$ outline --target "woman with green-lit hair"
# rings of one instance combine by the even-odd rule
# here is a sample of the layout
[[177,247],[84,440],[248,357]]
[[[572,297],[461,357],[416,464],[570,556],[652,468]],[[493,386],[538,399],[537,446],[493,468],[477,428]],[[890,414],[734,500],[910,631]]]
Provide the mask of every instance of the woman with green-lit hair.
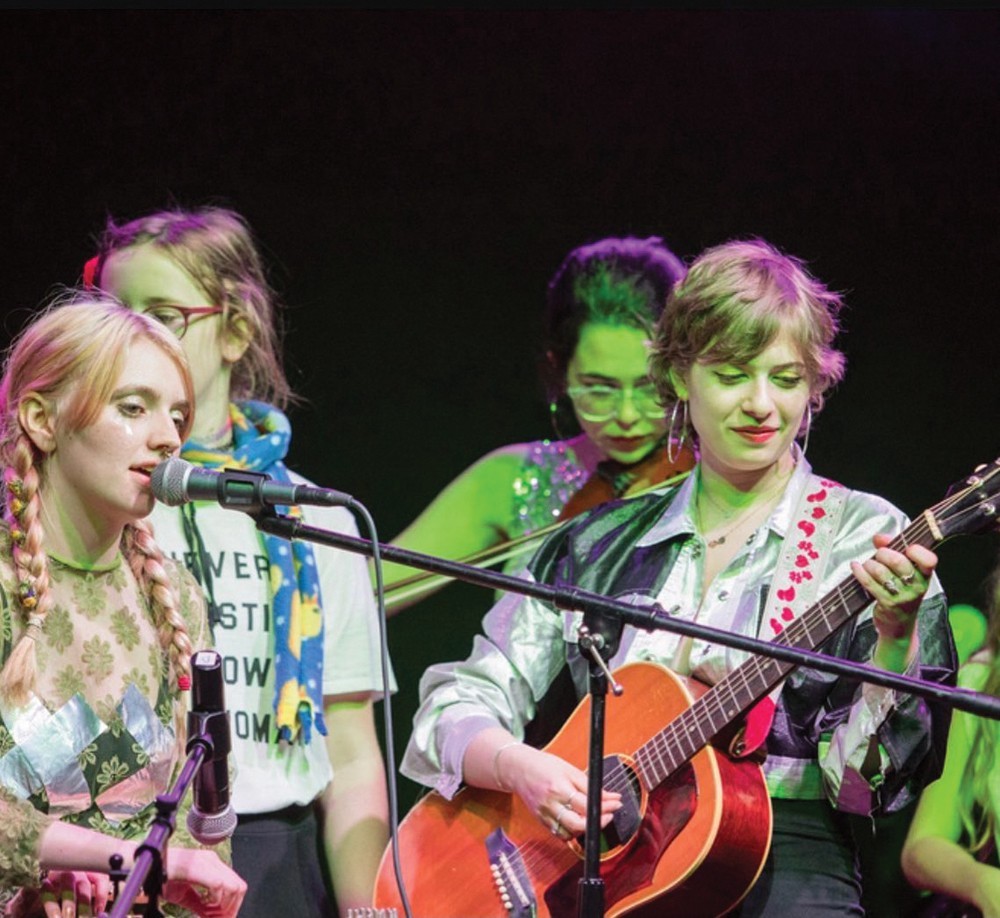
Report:
[[[442,557],[487,563],[506,561],[508,570],[521,566],[528,556],[526,539],[586,505],[631,493],[692,467],[693,451],[666,443],[667,420],[648,369],[650,337],[670,291],[684,273],[684,265],[659,237],[606,237],[575,248],[565,258],[548,284],[543,320],[540,369],[553,420],[555,438],[499,446],[457,476],[394,541],[396,546]],[[425,576],[401,565],[384,565],[388,612],[397,612],[443,586],[448,580]]]
[[[1000,874],[996,855],[1000,785],[1000,723],[956,709],[950,725],[945,766],[940,778],[923,791],[902,854],[903,871],[914,886],[948,896],[976,907],[986,916],[1000,916]],[[1000,696],[1000,567],[992,574],[988,588],[989,624],[985,644],[959,669],[958,684],[963,688]]]
[[[946,706],[803,667],[769,682],[740,739],[720,742],[736,758],[767,747],[762,769],[733,796],[754,800],[732,835],[742,866],[682,859],[709,846],[694,827],[717,779],[708,746],[739,726],[746,685],[766,664],[717,641],[625,625],[607,665],[637,681],[606,709],[609,731],[636,729],[634,742],[604,746],[616,754],[599,800],[589,800],[585,729],[571,742],[566,720],[590,686],[585,616],[568,605],[511,593],[490,609],[466,659],[431,666],[421,678],[421,704],[400,770],[457,807],[493,800],[518,836],[504,851],[522,852],[533,882],[516,875],[520,899],[565,895],[562,877],[590,813],[615,822],[614,883],[608,882],[608,905],[644,896],[652,867],[677,852],[679,870],[663,914],[732,914],[747,918],[862,916],[862,880],[849,815],[879,816],[905,808],[940,771],[948,713]],[[723,243],[700,254],[671,292],[653,336],[650,365],[675,438],[695,439],[699,460],[691,474],[670,488],[598,506],[547,537],[521,573],[525,580],[571,592],[599,594],[648,608],[655,601],[662,616],[762,640],[778,639],[846,660],[935,682],[950,682],[956,670],[945,597],[935,574],[937,555],[919,542],[895,538],[911,524],[904,513],[882,497],[846,487],[812,469],[802,444],[828,393],[844,374],[844,356],[834,345],[843,301],[796,259],[760,238]],[[650,710],[675,677],[710,686],[702,706]],[[410,863],[413,890],[436,865]],[[450,913],[423,902],[427,914]]]

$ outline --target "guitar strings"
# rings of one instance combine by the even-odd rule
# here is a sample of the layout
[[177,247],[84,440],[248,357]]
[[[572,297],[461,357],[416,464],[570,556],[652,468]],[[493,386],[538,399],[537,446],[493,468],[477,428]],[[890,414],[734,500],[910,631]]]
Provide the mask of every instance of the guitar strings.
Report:
[[[646,749],[662,761],[665,755],[669,758],[672,770],[678,767],[722,729],[724,724],[706,734],[701,728],[701,722],[707,718],[712,724],[720,714],[731,720],[761,697],[797,664],[752,655],[696,701],[642,747],[637,754],[637,758]],[[857,580],[846,580],[836,587],[774,638],[774,643],[787,646],[799,646],[804,643],[815,647],[850,618],[852,604],[868,596]],[[931,534],[926,517],[922,516],[908,528],[912,542],[919,542]],[[748,705],[733,704],[739,700],[732,684],[740,682],[746,690],[756,685]],[[848,613],[844,620],[831,629],[830,616],[842,606]],[[821,615],[828,632],[820,638],[813,638],[812,633]],[[902,533],[893,543],[906,543]],[[671,735],[679,732],[682,738],[671,741]],[[696,746],[690,743],[696,735],[699,742]],[[767,670],[777,671],[776,677],[771,677]]]
[[[706,746],[723,727],[714,728],[707,735],[701,726],[705,719],[714,725],[716,716],[721,715],[730,721],[746,711],[799,664],[751,655],[634,752],[644,790],[648,793]],[[870,597],[860,584],[854,579],[843,581],[775,637],[774,643],[787,646],[816,646],[841,627],[854,614],[853,605]],[[980,483],[945,499],[927,511],[889,543],[889,547],[899,551],[913,544],[933,543],[940,532],[938,524],[944,513],[965,499]],[[577,857],[564,839],[532,839],[515,847],[526,869],[533,873],[545,864],[548,874],[566,869],[554,863],[555,855],[562,852],[561,860],[575,864]],[[633,786],[627,768],[617,769],[604,785],[605,789],[625,794]],[[814,639],[813,630],[819,624],[825,625],[825,634]],[[961,511],[956,517],[975,512],[978,506]],[[842,620],[831,625],[831,616],[838,613]],[[751,699],[747,704],[740,699],[740,690]],[[531,880],[544,882],[546,878],[533,876]],[[676,733],[682,734],[678,739],[670,739]]]

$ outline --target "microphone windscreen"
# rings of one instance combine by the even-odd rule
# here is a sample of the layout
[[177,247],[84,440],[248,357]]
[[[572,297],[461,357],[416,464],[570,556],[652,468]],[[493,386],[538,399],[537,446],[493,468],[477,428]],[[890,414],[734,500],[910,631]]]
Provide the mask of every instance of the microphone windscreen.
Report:
[[196,805],[192,805],[188,812],[187,819],[187,826],[190,833],[195,840],[204,845],[214,845],[232,836],[236,828],[238,820],[237,815],[231,806],[226,806],[221,812],[214,814],[206,814],[201,812]]
[[157,499],[169,506],[177,506],[183,504],[189,499],[185,492],[188,475],[193,466],[186,461],[177,457],[173,457],[162,462],[154,468],[151,474],[151,488],[154,495]]

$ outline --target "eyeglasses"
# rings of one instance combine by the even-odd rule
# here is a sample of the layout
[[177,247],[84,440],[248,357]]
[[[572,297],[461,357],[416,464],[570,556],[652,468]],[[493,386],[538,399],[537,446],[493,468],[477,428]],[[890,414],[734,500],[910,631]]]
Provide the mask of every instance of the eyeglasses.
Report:
[[222,313],[225,307],[219,306],[187,307],[171,304],[156,304],[146,308],[142,312],[164,325],[180,339],[184,337],[190,324],[208,316]]
[[630,397],[635,411],[647,418],[665,418],[666,410],[660,402],[655,384],[651,382],[636,386],[625,386],[621,387],[599,384],[591,385],[569,386],[566,391],[580,417],[588,421],[599,422],[609,420],[620,412],[626,397]]

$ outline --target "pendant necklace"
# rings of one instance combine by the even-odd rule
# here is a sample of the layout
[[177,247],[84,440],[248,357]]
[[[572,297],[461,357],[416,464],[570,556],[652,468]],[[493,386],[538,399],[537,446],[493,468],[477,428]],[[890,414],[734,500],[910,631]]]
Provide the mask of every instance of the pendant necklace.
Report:
[[[759,501],[754,503],[748,510],[738,516],[735,522],[720,535],[713,539],[707,541],[707,547],[711,549],[726,543],[727,538],[741,525],[763,509],[769,507],[772,499],[787,483],[787,478],[785,478]],[[726,517],[726,512],[704,489],[699,495],[698,514],[703,526],[703,516],[699,497],[703,496]]]
[[[752,514],[761,508],[756,504],[750,511],[743,514],[738,517],[735,523],[720,535],[713,539],[707,541],[707,547],[711,549],[726,543],[727,537],[733,533],[745,520],[750,518]],[[701,515],[699,510],[699,517]]]

